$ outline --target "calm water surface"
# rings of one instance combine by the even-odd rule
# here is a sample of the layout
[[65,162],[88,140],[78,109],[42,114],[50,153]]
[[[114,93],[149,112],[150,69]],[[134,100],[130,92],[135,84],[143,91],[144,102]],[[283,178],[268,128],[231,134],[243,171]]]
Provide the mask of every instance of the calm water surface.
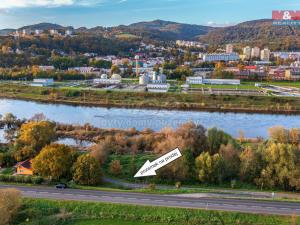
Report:
[[24,118],[28,119],[38,113],[43,113],[49,119],[60,123],[77,124],[82,125],[86,123],[90,123],[94,126],[102,128],[119,128],[124,129],[134,127],[139,130],[150,128],[156,131],[168,126],[174,128],[178,127],[178,125],[188,121],[192,121],[198,124],[201,124],[207,128],[213,127],[217,127],[225,131],[234,136],[238,136],[240,130],[244,131],[246,137],[267,137],[268,133],[267,131],[269,127],[280,125],[289,128],[295,127],[300,128],[300,115],[273,115],[257,114],[235,113],[228,113],[194,112],[167,110],[126,109],[120,108],[86,107],[88,106],[74,106],[58,104],[46,104],[28,101],[16,100],[0,99],[0,114],[12,113],[19,118]]

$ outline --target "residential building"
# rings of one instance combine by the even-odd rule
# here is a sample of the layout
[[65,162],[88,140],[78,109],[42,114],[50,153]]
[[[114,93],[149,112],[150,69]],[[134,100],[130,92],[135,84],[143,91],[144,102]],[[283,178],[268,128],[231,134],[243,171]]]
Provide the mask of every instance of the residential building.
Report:
[[59,34],[58,30],[54,29],[52,29],[49,31],[51,35],[59,35]]
[[39,66],[39,68],[38,66],[39,70],[44,71],[50,71],[55,70],[55,67],[53,66]]
[[251,57],[254,58],[259,58],[260,56],[260,48],[256,47],[254,47],[253,49],[252,47],[251,53]]
[[293,68],[300,68],[300,61],[296,61],[290,64],[292,65],[289,65]]
[[32,162],[31,160],[26,160],[18,163],[14,166],[16,170],[15,174],[18,175],[33,175]]
[[37,29],[35,31],[35,35],[41,35],[43,32],[43,30]]
[[65,35],[69,36],[73,35],[73,31],[71,30],[66,30],[65,33]]
[[261,55],[260,56],[262,61],[270,61],[270,50],[268,48],[264,48],[261,52]]
[[291,68],[293,69],[289,69],[285,71],[285,78],[288,80],[300,80],[300,68]]
[[50,86],[54,85],[54,81],[51,77],[51,79],[34,79],[32,83],[31,82],[31,86],[44,87]]
[[244,48],[243,49],[243,54],[245,55],[245,59],[248,60],[252,59],[251,58],[251,54],[252,50],[251,47],[247,46]]
[[68,68],[68,71],[73,71],[78,72],[82,74],[90,74],[94,72],[94,67],[74,67],[72,68]]
[[203,61],[206,62],[211,62],[226,61],[224,62],[233,61],[238,61],[240,58],[238,54],[236,53],[227,54],[225,53],[215,53],[211,54],[203,54]]
[[269,79],[270,78],[273,80],[285,80],[286,76],[286,72],[284,68],[277,67],[279,68],[272,68],[270,69],[268,75],[269,75]]
[[227,44],[226,47],[226,53],[229,54],[233,53],[233,45],[231,44]]

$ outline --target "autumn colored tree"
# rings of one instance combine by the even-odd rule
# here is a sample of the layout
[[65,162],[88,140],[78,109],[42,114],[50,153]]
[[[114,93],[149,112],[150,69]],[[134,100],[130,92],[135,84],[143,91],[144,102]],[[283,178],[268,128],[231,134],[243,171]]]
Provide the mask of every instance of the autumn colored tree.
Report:
[[57,144],[51,144],[44,147],[40,153],[34,158],[32,162],[32,166],[34,173],[43,177],[49,177],[55,180],[59,180],[61,178],[71,178],[71,169],[74,162],[76,158],[76,151],[72,148],[65,145]]
[[241,181],[249,183],[253,183],[255,179],[259,177],[264,164],[261,148],[262,146],[258,149],[254,149],[251,147],[246,147],[246,148],[240,155],[240,163],[241,161],[239,175]]
[[104,164],[107,158],[108,150],[103,144],[98,144],[91,147],[91,154],[100,164]]
[[116,176],[120,175],[122,171],[122,167],[120,161],[118,160],[113,160],[110,164],[109,169],[111,174],[112,174]]
[[51,122],[47,121],[41,121],[37,122],[31,121],[33,122],[29,122],[22,125],[19,132],[20,134],[16,141],[15,146],[16,151],[15,153],[15,157],[17,161],[19,161],[33,157],[45,146],[55,139],[56,134],[55,129],[55,124]]
[[265,187],[270,188],[279,187],[285,190],[300,190],[300,153],[298,149],[294,146],[289,144],[273,143],[265,148],[264,153],[264,159],[266,163],[265,167],[262,170],[260,176],[256,181],[257,185],[261,187]]
[[197,157],[195,162],[196,166],[196,170],[198,178],[198,180],[202,183],[212,183],[217,184],[222,182],[223,180],[224,174],[223,176],[224,170],[224,164],[222,159],[220,155],[216,154],[212,156],[207,152],[203,152]]
[[96,185],[100,183],[103,175],[102,172],[100,164],[94,157],[88,154],[86,154],[78,157],[76,162],[74,163],[73,168],[73,180],[77,183],[83,185]]
[[226,145],[221,145],[219,152],[220,156],[222,157],[224,165],[224,179],[232,180],[233,179],[237,178],[238,176],[240,165],[240,161],[239,154],[240,156],[240,151],[233,146],[233,144],[229,143]]
[[273,127],[269,128],[268,133],[269,131],[269,135],[272,140],[276,142],[283,143],[288,143],[289,141],[289,134],[288,129],[287,131],[284,127],[278,126]]

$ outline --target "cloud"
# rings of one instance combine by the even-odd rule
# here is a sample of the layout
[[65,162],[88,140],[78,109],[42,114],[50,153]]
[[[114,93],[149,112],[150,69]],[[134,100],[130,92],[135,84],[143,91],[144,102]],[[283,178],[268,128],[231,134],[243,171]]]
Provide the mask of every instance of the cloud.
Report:
[[84,6],[90,6],[98,4],[100,4],[106,1],[107,0],[1,0],[0,9],[22,8],[31,7],[52,7],[71,6],[75,5]]

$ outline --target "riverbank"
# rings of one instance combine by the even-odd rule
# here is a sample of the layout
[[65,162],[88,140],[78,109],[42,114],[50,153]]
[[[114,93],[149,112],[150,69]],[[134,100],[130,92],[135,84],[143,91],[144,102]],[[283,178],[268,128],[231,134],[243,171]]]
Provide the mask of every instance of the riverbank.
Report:
[[95,106],[108,107],[132,108],[143,109],[158,109],[199,111],[216,112],[224,112],[272,114],[300,114],[300,98],[264,96],[231,96],[213,95],[191,94],[169,93],[144,93],[128,92],[84,90],[61,89],[41,87],[35,87],[10,84],[0,84],[1,93],[0,98],[18,99],[25,100],[31,100],[46,103],[59,103],[73,105]]

